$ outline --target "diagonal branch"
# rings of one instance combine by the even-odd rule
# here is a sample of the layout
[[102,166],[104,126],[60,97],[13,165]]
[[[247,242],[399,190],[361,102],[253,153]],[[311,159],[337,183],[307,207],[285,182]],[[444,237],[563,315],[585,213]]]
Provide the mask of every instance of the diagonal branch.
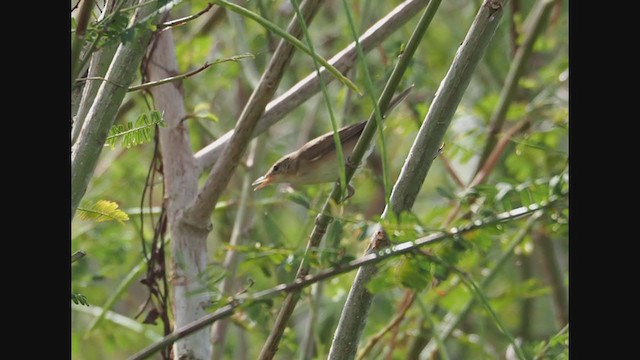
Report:
[[[283,94],[267,104],[264,112],[261,116],[251,137],[255,137],[265,132],[268,128],[282,119],[290,112],[317,93],[320,89],[320,79],[314,71]],[[419,10],[426,6],[429,1],[423,0],[406,0],[392,11],[369,28],[359,39],[363,52],[367,53],[374,48],[417,14]],[[219,159],[225,146],[229,142],[235,131],[229,131],[220,138],[198,151],[195,155],[199,168],[203,169],[211,166]],[[353,42],[333,57],[328,62],[343,73],[351,69],[356,59],[356,49],[355,42]],[[324,68],[319,72],[327,84],[335,79]]]
[[[250,97],[238,120],[233,133],[225,147],[221,157],[210,172],[205,184],[198,194],[194,202],[185,210],[184,221],[197,227],[201,227],[209,222],[209,216],[219,198],[229,182],[250,140],[257,122],[264,111],[267,104],[275,92],[293,53],[293,46],[283,39],[279,44],[273,56],[258,85]],[[306,0],[302,7],[302,11],[306,21],[310,22],[316,13],[322,0]],[[296,38],[300,37],[302,32],[296,16],[294,17],[288,27],[287,31]]]
[[[189,335],[205,327],[218,320],[232,316],[238,307],[245,307],[281,294],[300,290],[318,282],[332,278],[367,265],[375,264],[388,259],[413,252],[421,247],[438,243],[450,238],[458,236],[484,227],[516,220],[535,214],[558,205],[569,194],[563,193],[561,197],[552,196],[546,201],[540,203],[518,208],[489,217],[471,222],[463,226],[446,231],[442,231],[420,238],[395,245],[387,249],[368,254],[358,259],[326,269],[320,271],[315,275],[297,279],[291,283],[278,285],[268,289],[251,294],[245,293],[236,297],[228,304],[192,323],[177,329],[170,335],[144,349],[132,356],[128,360],[139,360],[144,359],[181,338]],[[507,260],[500,259],[500,264]],[[486,279],[481,284],[485,285]]]

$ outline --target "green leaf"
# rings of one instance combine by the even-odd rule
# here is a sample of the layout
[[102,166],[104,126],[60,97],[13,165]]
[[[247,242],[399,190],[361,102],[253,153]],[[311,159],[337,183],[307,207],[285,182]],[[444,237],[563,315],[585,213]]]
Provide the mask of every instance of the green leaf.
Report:
[[71,293],[71,299],[75,304],[79,304],[87,306],[90,306],[87,300],[86,296],[82,295],[84,294],[76,293]]
[[85,220],[90,220],[96,222],[100,222],[116,220],[121,223],[130,219],[124,211],[119,209],[119,205],[117,203],[105,200],[98,200],[95,204],[87,203],[82,207],[78,207],[77,212],[80,219]]
[[149,142],[152,140],[151,131],[155,126],[166,127],[166,124],[160,112],[156,110],[153,110],[148,113],[144,113],[139,116],[135,123],[129,122],[125,126],[121,125],[113,125],[105,142],[105,146],[109,146],[113,149],[118,138],[122,138],[121,145],[124,148],[128,148]]

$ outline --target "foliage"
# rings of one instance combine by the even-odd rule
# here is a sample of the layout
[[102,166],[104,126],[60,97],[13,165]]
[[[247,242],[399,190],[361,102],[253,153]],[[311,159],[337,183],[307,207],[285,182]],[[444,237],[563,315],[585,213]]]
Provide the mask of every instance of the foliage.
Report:
[[82,294],[78,293],[71,293],[71,300],[76,304],[80,304],[85,306],[89,306],[89,304],[86,297]]
[[152,140],[151,133],[152,130],[155,126],[166,127],[166,124],[160,112],[156,110],[141,114],[135,122],[127,122],[126,126],[118,124],[113,125],[106,140],[106,145],[110,146],[113,150],[118,139],[121,138],[121,146],[124,148],[128,148],[150,142]]
[[[208,239],[208,268],[201,274],[214,301],[209,310],[214,311],[239,292],[254,293],[292,280],[304,255],[314,270],[342,264],[363,254],[385,207],[383,162],[393,185],[433,98],[481,2],[443,1],[399,88],[416,84],[409,97],[384,119],[386,158],[380,159],[380,146],[351,180],[356,194],[344,203],[331,205],[331,214],[335,217],[320,248],[305,252],[307,240],[330,188],[329,183],[292,189],[283,183],[248,194],[247,220],[240,231],[241,244],[228,244],[239,208],[243,177],[253,180],[264,173],[272,162],[316,136],[332,130],[328,108],[318,94],[293,110],[258,139],[252,161],[245,157],[229,184],[220,206],[211,216],[213,227]],[[565,202],[544,211],[516,245],[513,241],[525,227],[526,219],[479,228],[460,237],[424,247],[424,252],[407,254],[381,263],[377,274],[367,288],[375,295],[360,342],[361,347],[397,316],[406,292],[415,292],[415,303],[409,306],[402,321],[377,340],[367,358],[404,359],[433,347],[434,332],[442,338],[448,358],[504,358],[517,355],[513,343],[502,330],[511,334],[527,358],[568,358],[568,326],[558,321],[557,293],[568,289],[568,210]],[[390,214],[382,224],[392,244],[412,240],[445,229],[568,193],[568,15],[566,2],[557,2],[530,58],[507,116],[501,135],[524,120],[529,124],[510,138],[486,181],[468,188],[485,142],[488,122],[498,102],[501,88],[512,60],[509,11],[504,18],[463,99],[411,213]],[[72,223],[71,251],[81,250],[88,255],[72,265],[73,303],[101,309],[95,312],[72,310],[72,355],[79,359],[126,358],[155,341],[163,330],[160,325],[142,324],[140,328],[95,319],[107,313],[133,319],[147,298],[147,290],[138,281],[144,272],[141,235],[148,250],[163,199],[161,158],[154,178],[147,177],[155,151],[154,127],[166,126],[151,97],[142,91],[128,93],[106,143],[112,149],[102,152],[82,207]],[[183,122],[195,153],[232,129],[254,86],[251,74],[261,75],[280,37],[267,28],[231,12],[213,19],[213,9],[194,21],[172,29],[180,72],[186,73],[208,62],[250,52],[256,59],[221,63],[174,84],[182,89],[187,115]],[[356,271],[350,272],[303,291],[276,358],[303,358],[307,336],[315,358],[326,358],[341,311]],[[373,110],[370,95],[377,99],[415,24],[417,16],[368,53],[365,58],[373,91],[361,97],[337,81],[325,85],[338,126],[365,120]],[[231,318],[223,358],[256,358],[268,335],[282,298],[244,306]],[[327,60],[352,41],[351,28],[342,1],[325,2],[309,27],[308,35],[317,54]],[[97,7],[87,32],[88,43],[99,37],[98,48],[110,42],[125,41],[132,10],[123,9],[107,21],[97,22]],[[353,25],[360,34],[401,2],[360,1],[346,2],[353,17]],[[238,3],[284,30],[295,10],[286,2],[258,1]],[[314,70],[313,59],[297,50],[275,95],[281,95]],[[230,274],[223,265],[230,250],[240,255],[233,294],[221,294],[218,284]],[[191,15],[206,7],[208,1],[196,0],[175,5],[168,20]],[[550,263],[542,250],[545,238],[550,243],[563,288],[558,289],[549,281]],[[514,24],[522,32],[534,0],[520,0]],[[361,89],[369,89],[367,75],[359,62],[346,76]],[[474,301],[448,336],[443,330]],[[141,203],[143,191],[150,184],[151,196]],[[477,286],[477,291],[463,281],[469,279]],[[200,180],[201,185],[210,171],[206,168]]]
[[101,222],[114,220],[122,223],[125,221],[129,220],[128,215],[123,211],[117,208],[119,207],[117,203],[105,200],[98,200],[95,204],[87,203],[82,207],[78,207],[78,217],[83,220],[90,220],[96,222]]

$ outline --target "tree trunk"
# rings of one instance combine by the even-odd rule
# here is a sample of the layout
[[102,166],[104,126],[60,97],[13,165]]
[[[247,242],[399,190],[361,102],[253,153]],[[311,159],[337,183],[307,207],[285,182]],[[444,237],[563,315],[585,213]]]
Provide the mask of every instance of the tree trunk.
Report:
[[[205,271],[207,256],[206,240],[208,231],[180,221],[183,209],[195,198],[197,191],[197,175],[187,129],[182,121],[185,117],[182,89],[180,81],[151,88],[156,108],[164,114],[167,127],[160,129],[160,140],[163,163],[167,211],[171,237],[171,272],[170,276],[175,327],[177,329],[204,316],[206,308],[209,304],[209,298],[203,290],[205,286],[200,275]],[[146,72],[151,82],[178,74],[172,31],[167,29],[157,36]],[[173,348],[174,359],[209,359],[211,350],[209,342],[209,329],[205,328],[176,342]]]

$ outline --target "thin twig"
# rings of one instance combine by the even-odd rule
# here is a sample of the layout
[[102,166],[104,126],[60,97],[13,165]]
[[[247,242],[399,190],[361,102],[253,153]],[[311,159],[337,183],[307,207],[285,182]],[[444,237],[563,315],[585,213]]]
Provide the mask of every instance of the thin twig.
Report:
[[117,87],[122,88],[126,88],[126,86],[117,83],[111,80],[107,79],[103,77],[97,76],[93,76],[91,77],[87,77],[79,78],[78,77],[77,82],[86,81],[102,81],[107,82]]
[[233,61],[238,61],[245,58],[255,58],[254,54],[245,54],[241,55],[238,55],[227,58],[217,60],[211,63],[206,63],[199,68],[189,72],[175,76],[134,86],[130,87],[126,92],[131,92],[141,90],[145,90],[157,86],[172,82],[181,80],[195,75],[214,65],[226,62]]
[[178,19],[156,25],[159,30],[165,30],[169,28],[175,27],[186,24],[188,22],[196,19],[207,12],[213,7],[213,3],[208,3],[207,7],[199,12],[195,14]]
[[[446,239],[458,236],[488,226],[520,219],[555,205],[560,201],[566,198],[568,194],[564,193],[560,197],[552,196],[546,201],[540,203],[518,208],[479,220],[474,221],[463,226],[442,231],[410,241],[404,242],[364,256],[358,259],[326,269],[319,271],[316,275],[299,278],[288,284],[280,284],[272,288],[251,294],[246,293],[236,297],[229,303],[216,311],[178,329],[172,334],[146,348],[129,358],[131,360],[139,360],[144,359],[181,338],[193,333],[216,321],[230,316],[234,313],[236,308],[242,305],[247,306],[251,303],[255,303],[278,295],[282,293],[290,293],[309,286],[320,281],[326,280],[364,266],[374,264],[393,257],[413,252],[421,247],[438,243]],[[482,285],[486,284],[484,279]]]
[[76,4],[71,8],[71,12],[72,12],[77,8],[79,4],[82,0],[78,0]]

